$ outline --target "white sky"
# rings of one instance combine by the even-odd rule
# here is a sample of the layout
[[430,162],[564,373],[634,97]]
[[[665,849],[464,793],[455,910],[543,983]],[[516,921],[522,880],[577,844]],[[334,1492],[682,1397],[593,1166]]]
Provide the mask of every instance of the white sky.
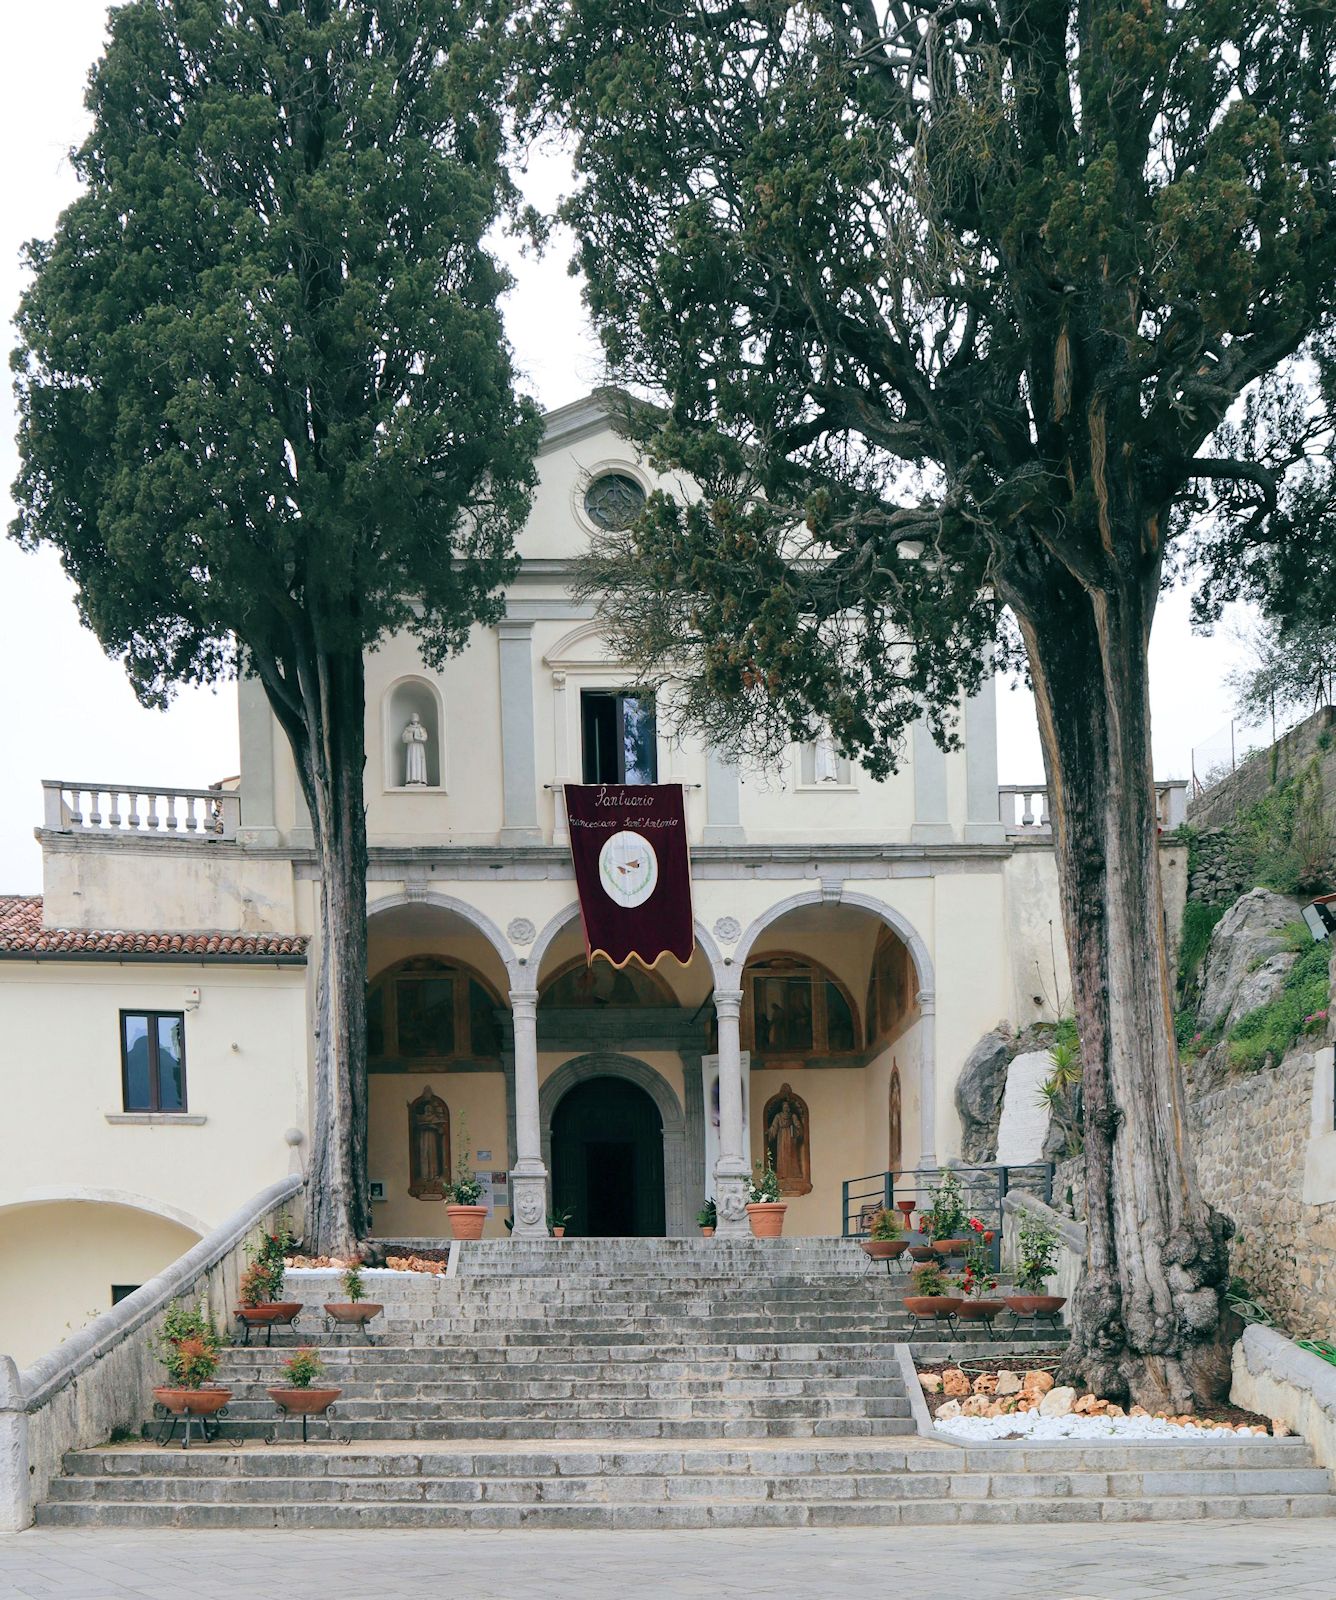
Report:
[[[138,706],[119,665],[105,658],[93,635],[80,627],[70,586],[53,554],[25,555],[8,538],[0,538],[0,864],[0,893],[40,889],[40,856],[32,834],[41,817],[40,779],[202,785],[237,771],[234,688],[183,692],[167,713],[150,712]],[[0,145],[6,163],[0,193],[0,302],[9,321],[22,286],[17,253],[26,239],[49,236],[60,211],[74,196],[76,183],[66,155],[87,128],[83,97],[86,75],[103,42],[106,0],[30,0],[6,6],[4,51],[0,53]],[[1208,640],[1189,633],[1186,593],[1179,591],[1161,602],[1152,649],[1154,739],[1157,777],[1187,776],[1193,746],[1212,740],[1227,752],[1231,705],[1221,679],[1243,652],[1227,628]],[[525,381],[546,408],[582,396],[600,380],[598,352],[580,306],[578,284],[565,273],[569,249],[559,240],[542,262],[513,256],[518,285],[507,306],[507,325]],[[1000,690],[1000,780],[1016,783],[1041,780],[1042,766],[1030,697]],[[0,478],[6,527],[14,514],[8,493],[17,469],[14,408],[7,372],[0,390]],[[540,205],[560,188],[561,169],[550,161],[535,163],[533,197]]]

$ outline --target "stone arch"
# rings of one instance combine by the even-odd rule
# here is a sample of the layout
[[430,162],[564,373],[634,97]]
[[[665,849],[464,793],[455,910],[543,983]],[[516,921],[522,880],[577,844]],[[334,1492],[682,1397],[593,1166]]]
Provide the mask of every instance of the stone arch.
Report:
[[385,688],[382,700],[383,783],[386,790],[402,790],[404,749],[402,742],[403,727],[413,712],[417,712],[429,735],[427,754],[428,789],[437,790],[446,788],[444,704],[438,685],[422,674],[403,674]]
[[544,1167],[550,1175],[552,1158],[552,1117],[564,1095],[577,1085],[597,1077],[616,1077],[630,1082],[648,1093],[660,1114],[663,1130],[666,1235],[683,1236],[689,1233],[686,1118],[677,1094],[660,1073],[638,1058],[611,1051],[593,1051],[564,1062],[540,1085],[539,1102]]
[[212,1231],[213,1225],[185,1209],[137,1192],[110,1188],[72,1185],[26,1188],[17,1199],[0,1206],[0,1214],[24,1208],[54,1204],[91,1204],[111,1206],[145,1213],[178,1225],[203,1237]]
[[833,901],[827,885],[820,885],[785,898],[760,913],[747,928],[729,960],[737,975],[733,982],[740,982],[746,962],[758,938],[766,929],[793,910],[825,903],[865,910],[892,930],[908,948],[913,960],[919,988],[917,997],[921,1015],[919,1062],[920,1096],[920,1164],[925,1167],[935,1166],[936,1043],[935,970],[927,942],[903,913],[875,897],[840,886]]
[[[523,987],[537,994],[539,974],[547,951],[555,939],[568,924],[579,916],[579,905],[577,901],[569,904],[549,919],[535,941],[527,957],[521,959],[527,975]],[[713,987],[723,986],[724,962],[716,942],[698,918],[694,924],[695,939],[710,966]]]
[[466,901],[428,887],[420,892],[395,894],[379,897],[367,906],[368,925],[383,912],[403,907],[423,905],[451,912],[469,924],[487,940],[504,966],[510,988],[526,987],[521,978],[523,963],[495,923],[484,913]]

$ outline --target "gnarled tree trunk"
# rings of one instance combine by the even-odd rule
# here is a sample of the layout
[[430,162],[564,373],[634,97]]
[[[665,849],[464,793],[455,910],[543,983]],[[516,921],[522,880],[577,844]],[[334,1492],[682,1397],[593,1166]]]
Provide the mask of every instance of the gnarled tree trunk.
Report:
[[[359,649],[304,658],[277,694],[262,664],[257,663],[274,711],[288,736],[312,822],[320,882],[315,1073],[308,1180],[306,1245],[313,1253],[351,1257],[370,1233],[371,1211],[367,1164],[368,1107],[365,1004],[367,968],[366,872],[367,848],[363,784],[365,757],[364,662]],[[297,706],[287,688],[300,686]]]
[[1218,1398],[1228,1383],[1229,1355],[1222,1318],[1221,1292],[1227,1279],[1226,1224],[1201,1198],[1186,1125],[1184,1088],[1174,1036],[1159,862],[1158,819],[1153,791],[1146,650],[1160,571],[1154,559],[1128,575],[1110,561],[1101,581],[1077,577],[1046,555],[1015,582],[998,584],[1018,615],[1031,666],[1047,773],[1076,1014],[1083,1055],[1083,1123],[1089,1241],[1085,1276],[1075,1303],[1069,1368],[1105,1397],[1129,1396],[1147,1408],[1180,1410]]

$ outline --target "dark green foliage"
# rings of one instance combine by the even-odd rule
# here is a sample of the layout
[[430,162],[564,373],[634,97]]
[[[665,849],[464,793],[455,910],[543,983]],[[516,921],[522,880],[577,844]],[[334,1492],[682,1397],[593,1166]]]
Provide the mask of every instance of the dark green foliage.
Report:
[[144,703],[164,704],[177,682],[214,679],[234,669],[238,646],[295,707],[299,662],[315,641],[327,652],[367,647],[388,632],[410,629],[433,662],[461,644],[474,620],[497,614],[496,586],[511,572],[511,539],[527,511],[538,420],[513,394],[497,299],[508,282],[481,242],[511,192],[500,162],[501,8],[489,0],[458,9],[439,0],[305,0],[276,8],[265,0],[134,0],[111,11],[109,44],[89,83],[93,130],[73,159],[84,188],[50,239],[27,250],[35,278],[20,306],[15,367],[20,416],[16,535],[25,545],[55,544],[78,587],[80,612],[108,651],[122,658]]
[[1208,905],[1189,901],[1184,908],[1179,951],[1179,992],[1183,997],[1194,993],[1202,963],[1209,947],[1212,934],[1227,907],[1218,905]]
[[1230,1063],[1241,1070],[1256,1070],[1270,1061],[1275,1065],[1306,1031],[1325,1034],[1331,983],[1330,967],[1331,949],[1328,942],[1310,943],[1287,974],[1282,990],[1272,1002],[1245,1015],[1228,1034]]

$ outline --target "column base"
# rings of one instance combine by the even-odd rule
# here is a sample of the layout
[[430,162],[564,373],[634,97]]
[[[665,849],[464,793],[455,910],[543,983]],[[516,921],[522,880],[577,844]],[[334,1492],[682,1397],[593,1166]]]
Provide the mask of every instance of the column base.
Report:
[[512,1238],[548,1237],[547,1214],[547,1176],[542,1162],[531,1164],[526,1163],[511,1172],[511,1208],[513,1221]]
[[750,1179],[745,1173],[726,1169],[722,1162],[715,1168],[714,1183],[717,1216],[716,1237],[738,1237],[751,1235],[750,1221],[746,1209],[750,1193]]

